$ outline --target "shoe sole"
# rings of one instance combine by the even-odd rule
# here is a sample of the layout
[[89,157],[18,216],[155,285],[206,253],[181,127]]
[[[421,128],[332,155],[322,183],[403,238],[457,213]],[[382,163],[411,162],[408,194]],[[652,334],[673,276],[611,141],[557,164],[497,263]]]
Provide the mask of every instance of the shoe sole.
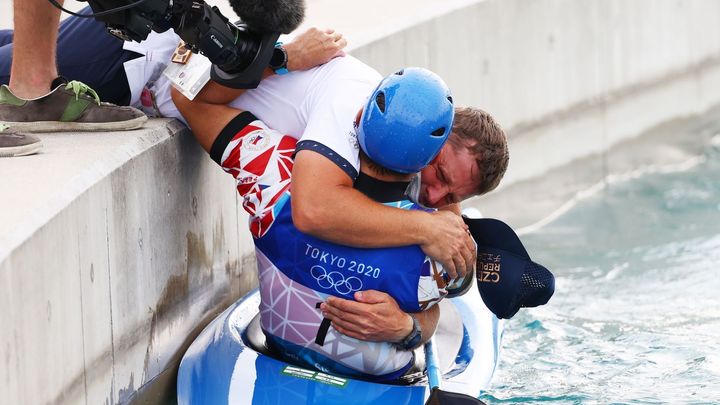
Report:
[[98,132],[131,130],[141,128],[147,120],[147,116],[141,116],[130,120],[99,123],[70,122],[52,121],[20,122],[0,122],[0,124],[8,125],[13,130],[27,132],[56,132],[91,131]]
[[0,148],[0,158],[5,157],[15,157],[31,155],[36,153],[40,151],[43,147],[42,142],[36,142],[31,144],[20,146],[10,147],[6,147]]

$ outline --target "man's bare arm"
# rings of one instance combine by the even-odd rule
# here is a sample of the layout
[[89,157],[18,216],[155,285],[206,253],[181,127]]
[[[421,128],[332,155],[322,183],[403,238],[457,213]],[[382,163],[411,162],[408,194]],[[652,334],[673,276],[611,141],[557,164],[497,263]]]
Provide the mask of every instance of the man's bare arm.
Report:
[[191,101],[174,88],[171,88],[171,95],[173,102],[190,126],[193,135],[203,149],[209,153],[213,144],[220,133],[228,124],[235,117],[243,111],[223,105],[211,104],[196,100]]
[[335,243],[368,248],[419,245],[427,255],[440,262],[451,276],[466,274],[474,265],[474,244],[462,219],[450,211],[426,212],[405,210],[389,207],[373,201],[353,188],[352,179],[334,163],[327,158],[313,151],[302,150],[297,153],[293,170],[292,202],[293,222],[301,231]]
[[[328,297],[327,301],[321,305],[323,316],[331,320],[334,328],[341,333],[365,341],[400,342],[411,333],[413,324],[410,315],[401,310],[394,299],[386,293],[374,290],[368,290],[354,294],[357,301],[347,300],[336,297]],[[419,322],[422,333],[422,343],[426,342],[435,332],[440,315],[439,306],[435,305],[427,310],[413,314]]]

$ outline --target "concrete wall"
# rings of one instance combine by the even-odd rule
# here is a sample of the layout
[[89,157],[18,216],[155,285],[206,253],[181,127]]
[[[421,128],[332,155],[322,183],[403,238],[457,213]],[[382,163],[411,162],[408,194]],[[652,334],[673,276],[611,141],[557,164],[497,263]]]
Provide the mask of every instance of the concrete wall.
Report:
[[[104,158],[121,161],[118,165],[102,167],[95,181],[77,188],[75,197],[6,249],[0,245],[0,282],[0,404],[115,403],[129,401],[138,387],[151,381],[159,388],[151,394],[155,401],[172,391],[173,371],[183,350],[204,322],[255,284],[250,241],[230,178],[218,171],[179,125],[163,122],[152,125],[136,153],[121,155],[111,151]],[[368,0],[362,8],[342,2],[323,2],[325,16],[341,15],[367,22],[348,35],[370,41],[353,44],[352,53],[386,73],[405,65],[428,66],[447,79],[459,103],[480,106],[493,114],[510,133],[512,162],[505,184],[529,178],[583,156],[595,154],[654,125],[677,116],[698,113],[720,102],[720,1],[500,0],[450,2],[404,1],[413,17],[393,26],[392,16],[378,16],[383,2]],[[338,29],[351,22],[331,20]],[[377,32],[374,20],[386,18]]]
[[353,54],[386,74],[408,64],[428,67],[445,78],[460,104],[479,106],[494,115],[511,136],[511,164],[504,184],[534,177],[579,157],[601,152],[622,139],[634,136],[670,117],[701,113],[720,100],[720,2],[709,0],[674,1],[666,0],[489,0],[481,1],[411,27],[353,50]]
[[138,137],[134,145],[143,145],[136,155],[125,150],[110,150],[100,159],[113,162],[118,154],[126,158],[121,166],[105,173],[100,169],[97,183],[76,195],[75,199],[0,262],[0,360],[0,404],[42,404],[46,403],[91,404],[124,402],[143,384],[176,366],[182,353],[204,322],[226,307],[256,283],[251,263],[242,264],[252,247],[242,219],[237,215],[238,203],[232,179],[220,172],[179,122],[157,121],[141,134],[129,133],[128,138]]

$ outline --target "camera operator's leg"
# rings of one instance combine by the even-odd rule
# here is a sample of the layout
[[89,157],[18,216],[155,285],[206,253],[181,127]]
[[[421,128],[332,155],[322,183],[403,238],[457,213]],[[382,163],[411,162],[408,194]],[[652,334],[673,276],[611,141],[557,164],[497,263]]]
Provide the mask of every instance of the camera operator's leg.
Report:
[[[130,107],[123,107],[101,102],[95,90],[80,82],[74,81],[67,83],[57,77],[56,51],[59,21],[59,10],[53,7],[45,0],[16,0],[14,4],[14,19],[15,25],[12,66],[10,76],[10,87],[0,85],[0,137],[5,137],[0,144],[0,156],[15,156],[17,152],[7,152],[14,149],[13,143],[21,131],[51,132],[56,131],[108,131],[133,129],[141,127],[147,118],[141,111]],[[84,47],[83,43],[78,43],[77,47]],[[14,131],[15,137],[8,135]]]
[[5,85],[9,84],[10,73],[12,58],[12,47],[13,49],[12,40],[12,30],[0,30],[0,43],[3,43],[0,47],[0,85],[5,84]]
[[9,29],[1,29],[0,32],[0,47],[4,46],[8,44],[11,44],[13,39],[13,30]]
[[[21,134],[12,132],[8,132],[4,126],[0,124],[0,157],[8,157],[28,155],[35,153],[42,148],[42,144],[38,138],[30,134]],[[12,30],[0,30],[0,84],[7,84],[9,80],[12,48],[12,40],[13,34]]]
[[[30,134],[22,134],[6,131],[7,129],[0,123],[0,157],[9,157],[29,155],[37,152],[42,148],[42,144],[39,138]],[[0,84],[6,84],[9,82],[11,63],[13,32],[12,30],[0,30]]]
[[[126,61],[143,56],[123,49],[124,42],[108,32],[104,23],[91,18],[82,18],[71,16],[61,21],[57,41],[57,47],[56,56],[58,73],[64,78],[81,81],[96,90],[101,100],[120,105],[128,105],[130,100],[130,90],[123,65]],[[11,66],[13,58],[13,30],[0,30],[0,84],[9,84]],[[82,14],[88,14],[93,11],[87,6],[78,12]]]
[[[17,72],[10,79],[10,85],[20,97],[32,98],[41,96],[49,90],[51,82],[57,75],[55,64],[55,53],[56,39],[59,22],[60,10],[53,7],[45,0],[15,0],[13,4],[13,12],[15,32],[14,41],[22,51],[17,53],[13,59],[11,71]],[[7,127],[0,122],[0,157],[20,156],[35,153],[43,146],[36,136],[9,132]],[[3,97],[0,93],[0,103]]]
[[[15,95],[24,98],[35,98],[48,93],[52,81],[57,77],[55,57],[56,43],[59,24],[60,10],[54,7],[46,0],[22,0],[13,2],[14,38],[14,51],[10,82],[10,87]],[[58,3],[63,4],[62,0]]]
[[[130,98],[130,90],[123,65],[126,61],[143,56],[123,49],[125,43],[108,32],[104,23],[94,19],[72,17],[61,21],[58,38],[57,53],[57,61],[59,74],[69,80],[79,80],[93,88],[103,101],[109,102],[120,105],[128,105]],[[91,7],[85,7],[79,12],[83,14],[93,13]]]

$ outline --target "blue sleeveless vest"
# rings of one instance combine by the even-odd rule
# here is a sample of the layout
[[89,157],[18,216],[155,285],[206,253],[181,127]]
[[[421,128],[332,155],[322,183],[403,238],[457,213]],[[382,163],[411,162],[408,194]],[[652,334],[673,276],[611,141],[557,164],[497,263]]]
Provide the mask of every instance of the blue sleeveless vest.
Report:
[[[322,240],[298,231],[292,221],[291,205],[289,199],[281,209],[272,226],[263,237],[255,240],[255,245],[279,269],[289,278],[313,290],[351,300],[355,292],[370,289],[386,292],[394,298],[405,312],[417,312],[422,309],[418,299],[418,284],[421,274],[431,275],[430,262],[418,246],[366,249],[349,247]],[[408,200],[386,204],[400,208],[414,210],[423,208]]]

